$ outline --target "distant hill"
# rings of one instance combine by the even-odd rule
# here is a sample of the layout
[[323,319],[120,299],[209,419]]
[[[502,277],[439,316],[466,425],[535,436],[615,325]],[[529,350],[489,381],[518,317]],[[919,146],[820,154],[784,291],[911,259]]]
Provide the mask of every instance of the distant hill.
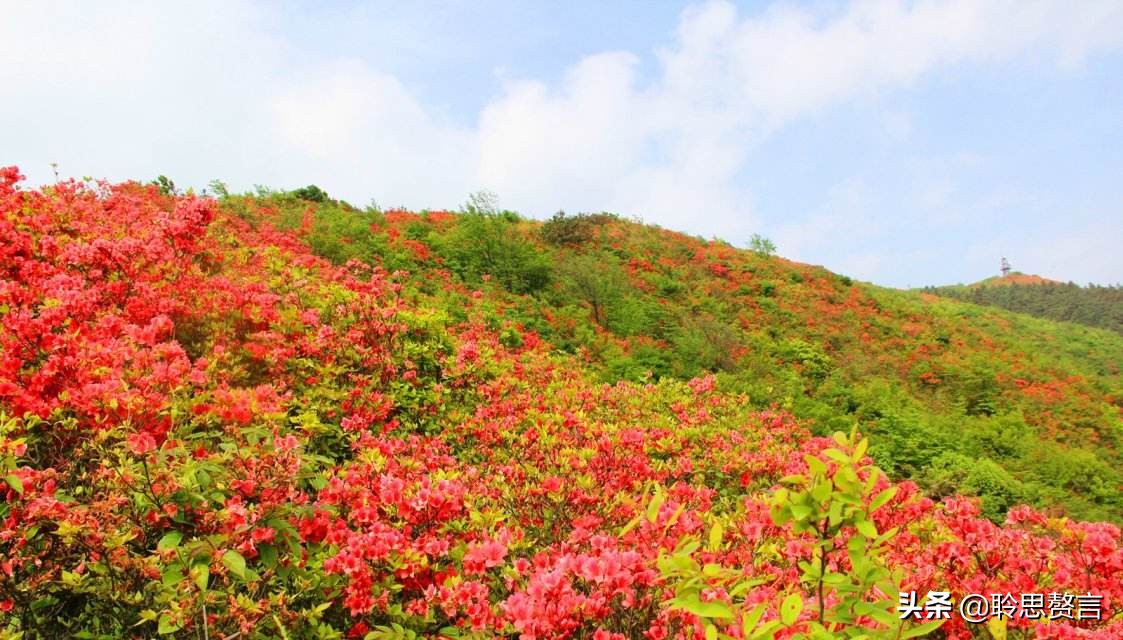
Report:
[[925,292],[973,303],[997,307],[1046,319],[1072,322],[1105,329],[1123,334],[1123,287],[1093,285],[1081,286],[1071,282],[1064,283],[1039,276],[1015,272],[1007,276],[995,276],[970,285],[958,285],[924,288]]

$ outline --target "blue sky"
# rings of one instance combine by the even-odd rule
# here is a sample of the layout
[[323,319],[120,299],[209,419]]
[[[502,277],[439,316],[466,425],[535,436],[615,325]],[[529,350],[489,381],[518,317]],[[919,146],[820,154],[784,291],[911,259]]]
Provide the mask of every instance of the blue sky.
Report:
[[781,254],[879,284],[902,287],[977,280],[994,274],[1003,255],[1019,270],[1082,283],[1123,282],[1123,4],[1118,2],[954,1],[944,2],[373,2],[30,3],[6,7],[0,36],[0,164],[19,164],[34,184],[51,181],[51,161],[66,175],[145,179],[166,173],[182,185],[202,186],[217,177],[239,190],[261,184],[284,189],[314,183],[356,204],[453,209],[479,188],[495,191],[503,205],[537,218],[565,211],[614,211],[672,228],[744,245],[753,232],[773,238]]

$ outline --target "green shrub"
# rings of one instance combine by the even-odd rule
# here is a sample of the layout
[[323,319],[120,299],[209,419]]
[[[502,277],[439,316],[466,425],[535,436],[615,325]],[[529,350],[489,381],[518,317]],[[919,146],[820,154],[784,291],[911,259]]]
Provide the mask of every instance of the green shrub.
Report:
[[592,241],[595,237],[597,228],[617,219],[617,216],[608,213],[567,215],[564,211],[559,211],[540,227],[539,234],[542,239],[549,244],[557,246],[578,246]]
[[518,217],[508,212],[500,213],[470,211],[460,215],[454,228],[440,240],[438,250],[446,259],[450,267],[465,280],[479,283],[486,275],[494,278],[511,293],[535,293],[545,288],[550,283],[552,267],[549,257],[539,252],[522,235],[517,227]]

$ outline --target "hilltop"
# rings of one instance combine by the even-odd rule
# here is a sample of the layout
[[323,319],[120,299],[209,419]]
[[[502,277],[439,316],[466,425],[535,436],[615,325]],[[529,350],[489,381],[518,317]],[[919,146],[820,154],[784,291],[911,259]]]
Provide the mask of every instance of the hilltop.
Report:
[[1018,272],[1014,271],[1006,275],[1000,276],[994,276],[966,286],[969,289],[998,286],[1027,285],[1043,285],[1062,284],[1061,282],[1037,275]]
[[1063,284],[1062,282],[1034,274],[1029,274],[1013,271],[1005,275],[994,276],[969,284],[946,285],[935,287],[924,287],[925,290],[935,289],[947,291],[966,291],[983,288],[1019,285],[1052,285]]
[[[116,637],[231,638],[629,638],[968,637],[1019,629],[1043,638],[1119,637],[1123,579],[1121,441],[1123,336],[923,294],[880,288],[803,264],[599,213],[529,220],[476,197],[459,212],[357,209],[316,189],[195,197],[165,185],[64,182],[37,190],[24,188],[11,167],[0,177],[0,638]],[[1103,619],[1041,623],[902,620],[895,611],[898,591],[1095,593],[1105,597]]]

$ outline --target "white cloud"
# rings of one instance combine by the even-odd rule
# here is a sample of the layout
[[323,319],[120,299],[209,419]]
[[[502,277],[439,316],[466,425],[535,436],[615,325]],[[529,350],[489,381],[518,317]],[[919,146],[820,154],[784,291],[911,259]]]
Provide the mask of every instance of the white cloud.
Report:
[[474,165],[475,134],[438,121],[425,110],[395,77],[375,72],[357,62],[345,62],[289,87],[271,100],[272,122],[286,159],[281,173],[290,180],[342,186],[348,192],[373,191],[386,206],[407,203],[419,206],[418,195],[427,194],[430,204],[457,203],[475,184],[469,177]]
[[478,178],[482,184],[537,214],[549,213],[550,203],[580,202],[586,209],[611,200],[616,186],[613,182],[638,163],[644,135],[649,131],[647,101],[634,89],[636,57],[626,53],[608,53],[585,58],[567,73],[559,90],[553,91],[541,82],[529,81],[510,83],[502,95],[485,109],[479,121],[480,160]]
[[9,155],[3,162],[18,162],[31,177],[46,181],[49,175],[48,162],[58,161],[64,173],[121,179],[153,177],[161,172],[205,184],[210,178],[227,175],[253,182],[260,165],[257,159],[270,135],[261,127],[260,108],[265,79],[278,76],[289,53],[283,40],[269,33],[270,14],[249,3],[202,2],[190,4],[96,3],[8,3],[0,27],[0,116],[6,124],[0,132],[0,148]]
[[[781,223],[771,229],[781,254],[800,261],[814,262],[817,255],[821,255],[826,247],[843,243],[859,245],[885,232],[884,226],[870,214],[876,207],[876,196],[861,178],[850,178],[835,185],[830,189],[824,204],[801,221]],[[864,268],[876,266],[872,258],[867,256],[850,266],[860,278],[865,272],[857,273]],[[833,264],[825,266],[832,268],[842,268]]]

